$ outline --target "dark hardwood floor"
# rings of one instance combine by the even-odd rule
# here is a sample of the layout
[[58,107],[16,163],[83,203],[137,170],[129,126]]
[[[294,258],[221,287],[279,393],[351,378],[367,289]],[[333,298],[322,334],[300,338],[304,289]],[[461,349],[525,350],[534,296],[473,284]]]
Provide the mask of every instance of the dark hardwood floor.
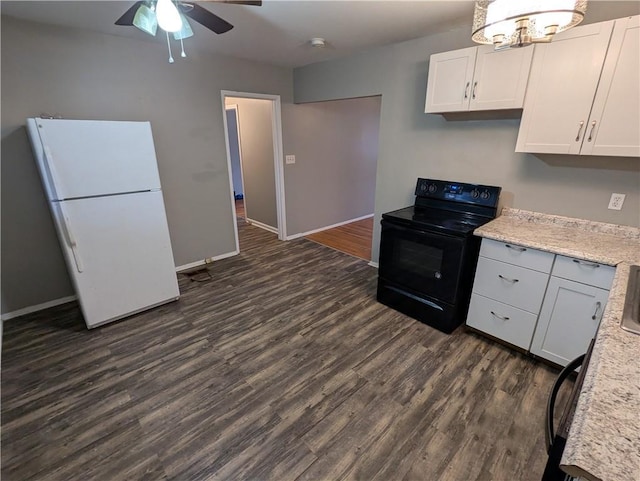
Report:
[[240,222],[241,255],[214,263],[201,283],[180,275],[181,300],[88,332],[74,303],[5,322],[2,355],[2,481],[65,480],[362,480],[539,481],[545,461],[543,422],[546,398],[557,371],[461,329],[448,336],[375,302],[376,271],[365,262],[304,239],[283,243],[272,234]]

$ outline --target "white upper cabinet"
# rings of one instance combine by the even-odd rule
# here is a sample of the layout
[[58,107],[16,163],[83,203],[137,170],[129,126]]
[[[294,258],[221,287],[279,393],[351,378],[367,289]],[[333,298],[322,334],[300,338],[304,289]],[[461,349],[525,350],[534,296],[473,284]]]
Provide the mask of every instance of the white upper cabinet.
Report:
[[618,20],[616,22],[589,121],[589,130],[583,143],[581,153],[594,155],[617,156],[640,156],[640,15]]
[[475,63],[477,47],[469,48],[431,55],[430,59],[425,110],[426,113],[432,113],[466,111],[469,107],[470,91]]
[[538,45],[534,56],[516,148],[516,152],[596,155],[639,156],[640,152],[640,94],[638,17],[626,18],[583,26],[558,34],[550,44]]
[[496,51],[493,46],[483,46],[478,48],[476,59],[469,110],[490,110],[523,108],[525,94],[534,50],[534,46]]
[[522,108],[534,47],[497,51],[491,46],[480,46],[431,55],[430,59],[425,109],[425,113],[439,113]]

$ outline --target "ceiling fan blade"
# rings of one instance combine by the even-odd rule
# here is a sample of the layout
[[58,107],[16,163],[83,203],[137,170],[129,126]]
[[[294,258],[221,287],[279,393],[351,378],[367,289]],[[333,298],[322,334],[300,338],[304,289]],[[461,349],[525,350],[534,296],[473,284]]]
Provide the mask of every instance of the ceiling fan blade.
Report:
[[224,33],[232,29],[234,26],[206,9],[196,4],[189,4],[190,9],[181,9],[184,14],[200,24],[218,34]]
[[260,0],[217,0],[219,4],[220,3],[223,3],[236,4],[254,6],[262,6],[262,1]]
[[127,10],[117,21],[116,19],[115,25],[132,26],[135,15],[137,11],[144,2],[142,1],[136,1],[134,5]]

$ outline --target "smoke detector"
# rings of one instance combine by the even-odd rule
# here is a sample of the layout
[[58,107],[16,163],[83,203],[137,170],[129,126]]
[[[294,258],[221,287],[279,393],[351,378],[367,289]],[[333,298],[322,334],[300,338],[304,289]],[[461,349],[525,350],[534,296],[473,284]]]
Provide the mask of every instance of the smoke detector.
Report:
[[326,44],[326,42],[324,38],[316,37],[312,38],[311,38],[310,42],[312,47],[317,48],[324,48]]

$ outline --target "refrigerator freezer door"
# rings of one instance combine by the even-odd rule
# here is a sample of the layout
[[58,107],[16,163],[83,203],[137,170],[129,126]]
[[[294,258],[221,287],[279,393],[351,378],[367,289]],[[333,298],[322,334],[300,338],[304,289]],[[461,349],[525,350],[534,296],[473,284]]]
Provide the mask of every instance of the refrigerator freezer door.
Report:
[[[28,126],[36,157],[42,174],[48,184],[47,192],[51,200],[60,200],[160,189],[160,183],[150,122],[125,122],[47,119],[28,119]],[[38,133],[39,139],[35,136],[34,130]]]
[[54,214],[69,270],[76,288],[87,327],[91,328],[179,298],[179,291],[161,191],[150,192],[81,199],[60,202],[58,208],[54,207]]

